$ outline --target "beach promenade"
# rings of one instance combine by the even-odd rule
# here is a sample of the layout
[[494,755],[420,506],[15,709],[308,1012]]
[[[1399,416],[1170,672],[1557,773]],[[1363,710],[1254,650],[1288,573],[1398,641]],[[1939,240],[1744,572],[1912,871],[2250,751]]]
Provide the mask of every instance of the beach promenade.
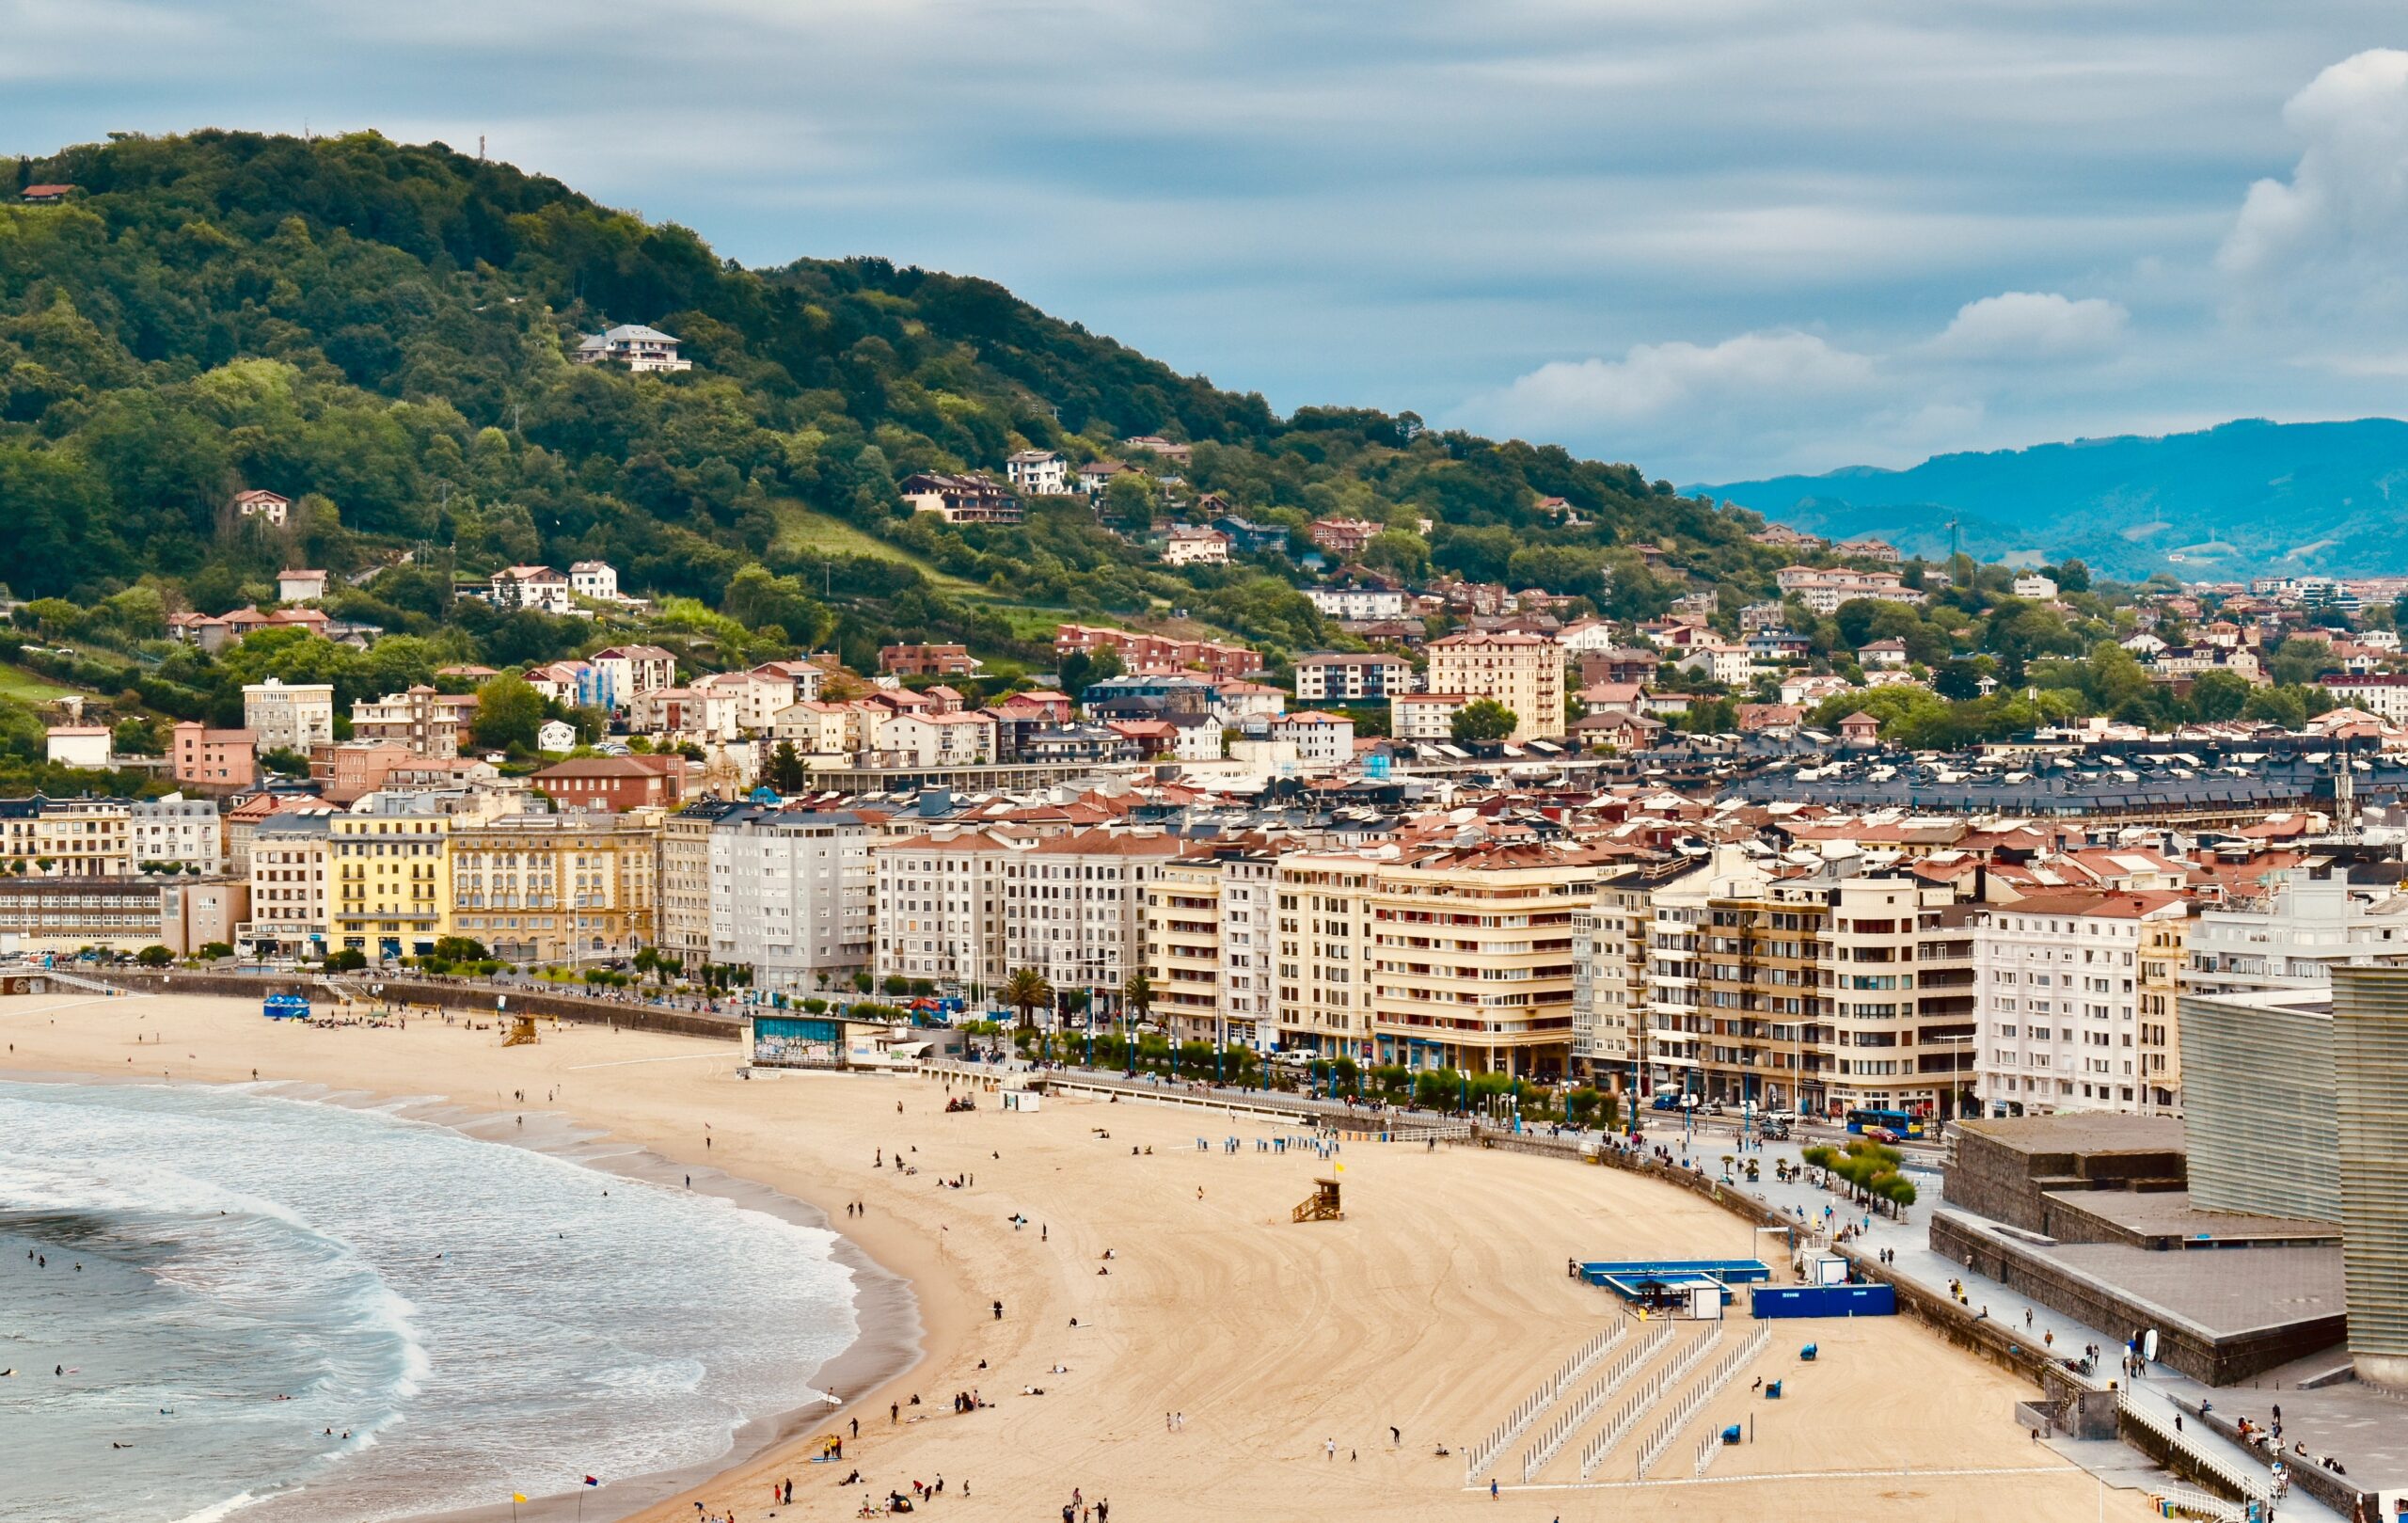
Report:
[[[1481,1478],[1466,1478],[1466,1453],[1626,1314],[1608,1293],[1565,1276],[1566,1259],[1733,1257],[1748,1229],[1708,1199],[1622,1171],[1445,1144],[1348,1142],[1336,1156],[1257,1150],[1256,1138],[1301,1136],[1295,1126],[1100,1098],[1048,1096],[1041,1111],[945,1113],[946,1079],[826,1073],[740,1074],[732,1044],[547,1022],[539,1045],[503,1049],[499,1033],[420,1018],[405,1029],[270,1024],[249,1002],[169,995],[139,999],[55,996],[0,999],[0,1065],[18,1076],[95,1074],[179,1084],[281,1079],[373,1097],[446,1097],[482,1135],[510,1136],[522,1091],[591,1140],[589,1153],[642,1149],[713,1189],[745,1181],[817,1206],[871,1259],[910,1282],[923,1336],[916,1364],[876,1388],[836,1383],[844,1407],[790,1419],[779,1442],[689,1486],[607,1484],[584,1502],[588,1518],[840,1518],[916,1481],[946,1487],[923,1512],[1016,1519],[1058,1517],[1074,1486],[1124,1519],[1478,1517],[1853,1520],[2154,1516],[2139,1491],[2112,1491],[2017,1428],[2011,1411],[2029,1386],[1898,1319],[1784,1324],[1709,1396],[1688,1401],[1755,1329],[1735,1321],[1584,1475],[1583,1454],[1654,1370],[1668,1369],[1696,1333],[1690,1324],[1538,1461],[1527,1435]],[[862,1380],[911,1343],[909,1313],[866,1309]],[[1529,1426],[1544,1436],[1649,1329],[1635,1327]],[[1343,1181],[1343,1221],[1291,1222],[1318,1175]],[[1709,1431],[1749,1418],[1753,1439],[1693,1462]],[[575,1515],[563,1497],[520,1509],[527,1520]],[[846,1436],[842,1464],[808,1463],[820,1439]],[[1786,1381],[1780,1403],[1751,1389],[1759,1374]],[[952,1398],[974,1389],[987,1405],[957,1413]],[[1638,1455],[1654,1437],[1657,1460],[1640,1480]],[[771,1503],[772,1483],[790,1479],[793,1503]]]

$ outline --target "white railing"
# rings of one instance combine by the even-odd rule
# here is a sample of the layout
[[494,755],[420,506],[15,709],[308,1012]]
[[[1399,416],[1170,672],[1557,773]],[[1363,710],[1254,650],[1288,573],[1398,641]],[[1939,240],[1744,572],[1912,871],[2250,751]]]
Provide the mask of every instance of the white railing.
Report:
[[[1525,1483],[1532,1480],[1588,1421],[1608,1399],[1632,1377],[1673,1336],[1675,1329],[1670,1323],[1659,1325],[1640,1345],[1622,1355],[1600,1379],[1576,1400],[1545,1429],[1537,1445],[1524,1457],[1523,1477]],[[1622,1329],[1617,1329],[1617,1342]]]
[[2153,1498],[2180,1513],[2211,1519],[2216,1523],[2245,1523],[2247,1514],[2242,1506],[2191,1487],[2177,1486],[2163,1488],[2154,1493]]
[[149,993],[133,990],[67,972],[56,968],[36,969],[28,968],[27,972],[37,972],[53,982],[104,995],[119,997],[151,997]]
[[[1771,1326],[1762,1323],[1741,1344],[1725,1355],[1700,1385],[1685,1394],[1643,1448],[1639,1460],[1639,1473],[1641,1480],[1672,1443],[1680,1428],[1761,1353],[1770,1340]],[[1711,1462],[1711,1449],[1701,1447],[1693,1473],[1701,1474]],[[1708,1441],[1719,1441],[1719,1435],[1708,1434]]]
[[1582,1452],[1581,1478],[1585,1481],[1652,1407],[1665,1390],[1684,1375],[1721,1336],[1718,1325],[1677,1354],[1671,1365],[1651,1374],[1623,1406],[1605,1430],[1591,1439]]
[[1702,1477],[1710,1467],[1723,1446],[1719,1433],[1710,1432],[1702,1437],[1694,1456],[1692,1470],[1693,1477]]
[[2117,1391],[2119,1414],[2147,1429],[2172,1450],[2178,1452],[2200,1469],[2212,1475],[2246,1499],[2266,1500],[2270,1487],[2266,1476],[2255,1474],[2235,1462],[2192,1442],[2187,1434],[2176,1430],[2166,1420],[2137,1402],[2127,1389]]
[[1499,1453],[1531,1423],[1552,1402],[1556,1393],[1551,1383],[1534,1391],[1514,1407],[1489,1436],[1468,1451],[1465,1457],[1465,1484],[1476,1482]]
[[1602,1358],[1626,1336],[1629,1325],[1625,1322],[1618,1323],[1593,1336],[1576,1350],[1556,1375],[1553,1384],[1559,1392],[1564,1390]]

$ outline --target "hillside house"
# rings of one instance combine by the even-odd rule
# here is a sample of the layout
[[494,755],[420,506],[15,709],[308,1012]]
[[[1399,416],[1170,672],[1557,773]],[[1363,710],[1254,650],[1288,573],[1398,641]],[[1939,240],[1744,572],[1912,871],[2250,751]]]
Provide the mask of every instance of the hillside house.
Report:
[[250,489],[237,493],[231,500],[237,516],[245,519],[257,518],[276,527],[283,527],[289,522],[292,500],[277,493],[262,489]]
[[632,373],[689,371],[692,363],[680,356],[680,340],[660,331],[642,325],[621,325],[583,339],[573,357],[578,364],[624,363]]
[[948,523],[989,523],[1016,524],[1024,520],[1024,509],[1020,500],[1003,485],[980,475],[923,472],[908,476],[898,487],[902,500],[916,512],[935,512]]

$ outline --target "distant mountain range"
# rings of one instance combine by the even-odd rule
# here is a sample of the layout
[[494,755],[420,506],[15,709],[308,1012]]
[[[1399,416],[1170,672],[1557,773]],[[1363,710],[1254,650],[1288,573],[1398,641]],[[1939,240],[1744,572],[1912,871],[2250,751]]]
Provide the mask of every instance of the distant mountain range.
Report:
[[2408,535],[2400,531],[2408,497],[2408,423],[2390,418],[2284,425],[2252,419],[2180,436],[2085,439],[2010,451],[1941,455],[1902,471],[1866,468],[1688,488],[1762,513],[1767,519],[1836,538],[1877,533],[1911,553],[1947,555],[1954,519],[1965,550],[1979,558],[2055,562],[2076,556],[2099,572],[2128,579],[2165,571],[2186,580],[2300,572],[2372,574],[2408,572]]

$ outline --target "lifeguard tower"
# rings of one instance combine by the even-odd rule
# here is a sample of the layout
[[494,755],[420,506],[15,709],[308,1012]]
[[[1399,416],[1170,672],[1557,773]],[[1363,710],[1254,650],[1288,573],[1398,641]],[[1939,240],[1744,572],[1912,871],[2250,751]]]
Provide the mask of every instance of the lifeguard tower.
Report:
[[1298,1222],[1343,1220],[1340,1194],[1340,1182],[1333,1178],[1317,1178],[1315,1195],[1292,1208],[1291,1221]]

